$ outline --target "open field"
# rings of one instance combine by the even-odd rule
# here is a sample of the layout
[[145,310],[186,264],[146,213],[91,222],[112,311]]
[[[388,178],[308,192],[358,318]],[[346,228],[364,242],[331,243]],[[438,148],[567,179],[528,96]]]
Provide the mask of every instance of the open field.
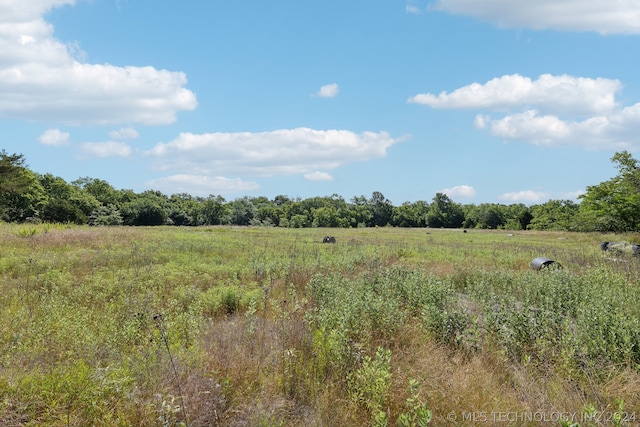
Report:
[[[332,229],[129,227],[94,228],[70,226],[0,224],[0,426],[316,426],[421,425],[429,416],[434,426],[561,425],[562,418],[583,426],[640,424],[640,259],[600,251],[601,241],[631,240],[633,236],[567,233],[380,228]],[[530,262],[539,256],[554,260],[564,269],[531,269]],[[337,244],[320,243],[325,235],[337,237]]]

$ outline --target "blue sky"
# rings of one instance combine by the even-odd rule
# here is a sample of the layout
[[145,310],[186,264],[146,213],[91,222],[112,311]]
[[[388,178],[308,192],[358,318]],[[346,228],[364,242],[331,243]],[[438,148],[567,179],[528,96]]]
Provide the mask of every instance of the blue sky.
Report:
[[379,191],[395,205],[420,200],[430,201],[440,191],[459,203],[543,203],[551,199],[569,199],[618,174],[610,160],[616,151],[628,150],[636,157],[640,141],[640,2],[600,0],[413,0],[401,1],[323,0],[235,1],[157,0],[0,0],[0,149],[24,155],[31,170],[64,178],[68,183],[82,176],[106,180],[117,189],[158,190],[166,194],[221,195],[226,198],[285,195],[304,198],[337,194],[346,199]]

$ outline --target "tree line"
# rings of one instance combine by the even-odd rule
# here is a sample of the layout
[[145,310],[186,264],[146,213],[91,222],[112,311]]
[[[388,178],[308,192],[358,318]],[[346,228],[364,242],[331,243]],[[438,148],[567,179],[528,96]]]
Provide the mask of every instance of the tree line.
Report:
[[607,181],[588,187],[578,203],[568,200],[550,200],[544,203],[531,205],[486,203],[465,205],[455,202],[444,193],[436,193],[431,201],[406,202],[396,206],[380,192],[373,192],[371,196],[356,196],[347,201],[339,195],[303,199],[280,195],[272,199],[246,196],[229,201],[219,195],[199,197],[184,193],[166,195],[161,192],[150,190],[139,193],[125,189],[116,189],[106,181],[87,177],[68,182],[51,174],[40,174],[30,170],[23,154],[9,154],[4,149],[0,151],[0,222],[37,222],[87,224],[94,226],[128,225],[133,226],[171,225],[180,226],[222,225],[291,227],[411,227],[575,231],[626,232],[640,230],[640,165],[627,151],[617,152],[611,159],[618,169],[618,175]]

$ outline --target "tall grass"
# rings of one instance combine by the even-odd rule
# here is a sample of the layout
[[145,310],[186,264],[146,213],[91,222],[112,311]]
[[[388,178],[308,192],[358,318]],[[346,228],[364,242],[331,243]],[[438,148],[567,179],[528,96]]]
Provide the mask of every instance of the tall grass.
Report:
[[[626,237],[587,234],[441,230],[375,229],[331,230],[338,243],[320,244],[328,230],[218,227],[210,228],[92,228],[69,226],[0,224],[0,426],[202,426],[219,425],[284,426],[441,425],[487,425],[496,414],[521,414],[520,425],[536,425],[533,415],[575,414],[581,425],[598,425],[593,415],[625,414],[619,421],[632,426],[630,416],[640,409],[640,350],[638,262],[634,257],[611,259],[599,250],[600,240],[620,240]],[[534,271],[528,263],[540,255],[556,260],[564,269]]]

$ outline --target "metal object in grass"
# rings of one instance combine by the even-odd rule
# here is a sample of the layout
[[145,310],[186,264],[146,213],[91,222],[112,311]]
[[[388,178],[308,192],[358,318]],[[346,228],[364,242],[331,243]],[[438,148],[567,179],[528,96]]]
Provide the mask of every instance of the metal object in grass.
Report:
[[563,268],[562,265],[553,260],[543,257],[539,257],[532,260],[531,265],[534,270],[539,271],[544,269],[553,270],[558,270]]

